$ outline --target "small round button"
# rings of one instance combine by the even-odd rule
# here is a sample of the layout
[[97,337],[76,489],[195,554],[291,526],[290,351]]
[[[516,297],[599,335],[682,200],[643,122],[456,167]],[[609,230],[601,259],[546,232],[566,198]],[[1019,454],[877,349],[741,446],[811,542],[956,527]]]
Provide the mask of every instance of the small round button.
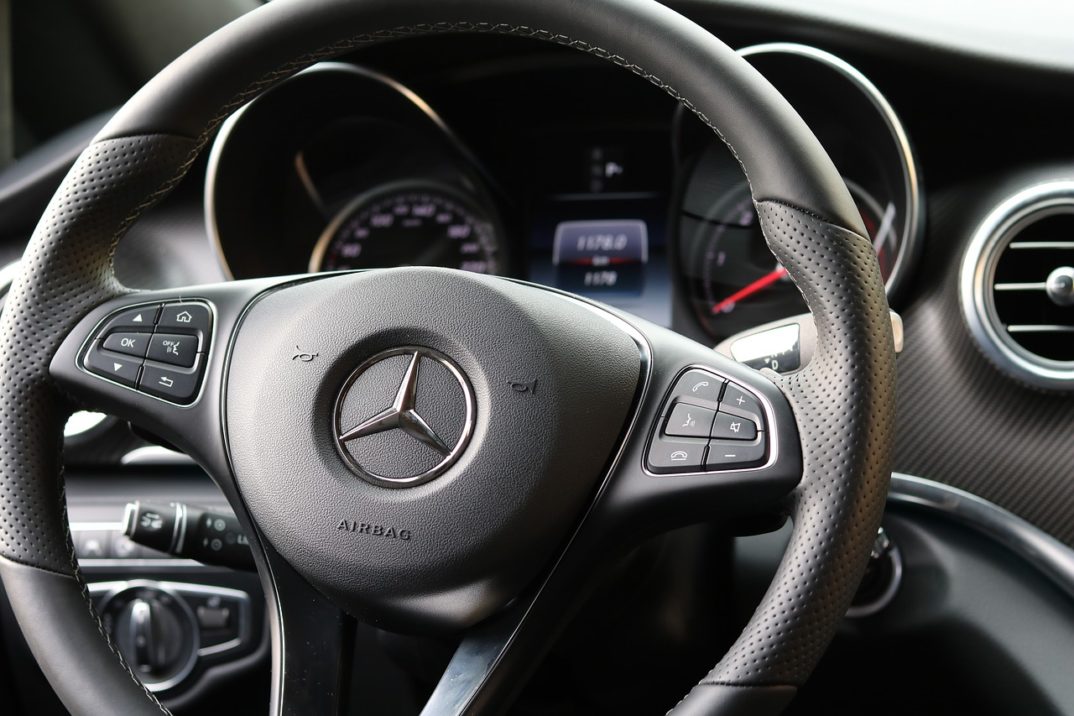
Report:
[[1074,267],[1064,266],[1055,269],[1049,275],[1046,281],[1046,291],[1052,302],[1060,306],[1067,306],[1074,305]]

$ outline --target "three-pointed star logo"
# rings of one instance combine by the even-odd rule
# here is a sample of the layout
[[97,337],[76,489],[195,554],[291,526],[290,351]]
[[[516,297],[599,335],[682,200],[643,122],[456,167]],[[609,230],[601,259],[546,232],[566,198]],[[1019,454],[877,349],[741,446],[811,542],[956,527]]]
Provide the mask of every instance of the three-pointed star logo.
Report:
[[411,359],[391,406],[339,435],[338,439],[341,444],[362,437],[394,429],[400,429],[445,456],[451,454],[452,450],[417,412],[415,408],[417,383],[421,353],[415,350],[411,355]]

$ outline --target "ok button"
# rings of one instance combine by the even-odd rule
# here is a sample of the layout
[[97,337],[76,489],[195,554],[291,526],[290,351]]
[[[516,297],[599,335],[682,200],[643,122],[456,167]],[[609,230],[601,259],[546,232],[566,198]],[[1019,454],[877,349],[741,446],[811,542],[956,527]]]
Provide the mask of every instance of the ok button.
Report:
[[106,338],[103,344],[103,349],[115,352],[138,357],[144,357],[147,352],[150,334],[146,333],[124,332],[113,333]]

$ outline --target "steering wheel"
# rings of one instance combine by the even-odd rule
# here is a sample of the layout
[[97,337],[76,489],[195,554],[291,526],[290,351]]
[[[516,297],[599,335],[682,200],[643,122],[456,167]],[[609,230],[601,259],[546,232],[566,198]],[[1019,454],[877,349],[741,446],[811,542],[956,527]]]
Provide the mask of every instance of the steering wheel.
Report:
[[[891,465],[895,379],[893,342],[881,275],[858,212],[835,167],[798,115],[757,72],[706,30],[650,0],[275,0],[233,22],[192,48],[141,89],[109,122],[71,168],[34,232],[0,322],[0,480],[0,575],[22,632],[57,694],[74,714],[167,712],[125,664],[96,616],[77,564],[67,523],[60,452],[64,417],[80,405],[124,417],[190,454],[217,481],[249,535],[268,602],[272,640],[274,713],[335,713],[344,701],[348,619],[355,616],[387,629],[458,635],[461,643],[424,712],[433,715],[503,711],[610,556],[665,528],[782,510],[794,523],[789,545],[770,587],[739,639],[673,712],[685,714],[779,713],[812,671],[852,599],[879,524]],[[496,33],[541,39],[593,54],[645,78],[683,103],[728,145],[744,169],[769,247],[801,291],[817,324],[817,350],[807,368],[787,376],[753,371],[677,334],[567,294],[520,282],[439,269],[413,268],[255,280],[151,292],[131,291],[116,282],[113,249],[128,227],[181,180],[225,116],[310,63],[371,43],[434,33]],[[110,352],[107,339],[118,329],[150,340],[148,358]],[[756,436],[727,435],[717,413]]]

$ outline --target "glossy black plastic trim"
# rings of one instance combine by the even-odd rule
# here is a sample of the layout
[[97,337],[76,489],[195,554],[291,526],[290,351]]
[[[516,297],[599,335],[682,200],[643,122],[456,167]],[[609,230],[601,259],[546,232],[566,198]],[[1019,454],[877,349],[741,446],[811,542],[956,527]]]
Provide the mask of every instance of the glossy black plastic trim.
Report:
[[[779,431],[774,421],[775,407],[770,399],[750,389],[750,393],[757,397],[762,407],[763,415],[763,423],[757,426],[758,433],[765,442],[767,457],[761,465],[739,468],[703,470],[669,473],[657,473],[651,470],[647,462],[643,465],[643,469],[648,475],[662,479],[673,479],[685,476],[707,475],[711,476],[742,472],[760,471],[771,468],[780,460],[779,441]],[[713,374],[729,382],[737,382],[718,369],[702,364],[691,364],[683,367],[670,383],[661,402],[661,418],[665,417],[666,410],[670,408],[674,397],[673,393],[675,385],[689,370],[698,370]],[[660,435],[662,419],[658,419],[652,426],[646,446],[646,455],[654,440]]]
[[[204,374],[205,366],[209,363],[211,351],[214,349],[217,337],[216,333],[217,327],[216,312],[212,302],[202,298],[193,296],[159,302],[143,302],[127,305],[113,311],[102,318],[87,335],[79,350],[77,364],[81,371],[99,380],[103,380],[113,385],[151,398],[175,407],[188,408],[199,402],[203,393],[206,383]],[[200,370],[198,389],[194,397],[188,402],[178,402],[158,397],[134,387],[124,385],[88,369],[85,364],[86,358],[93,344],[99,340],[109,321],[119,314],[142,307],[148,307],[165,303],[180,303],[178,302],[202,305],[208,309],[211,322],[210,336],[199,347],[204,349],[207,342],[208,348],[197,352],[194,365],[189,370]],[[156,333],[156,324],[150,327],[150,336]],[[170,368],[181,370],[188,367],[171,365]],[[152,359],[141,357],[142,364]],[[128,360],[132,356],[125,356]]]

